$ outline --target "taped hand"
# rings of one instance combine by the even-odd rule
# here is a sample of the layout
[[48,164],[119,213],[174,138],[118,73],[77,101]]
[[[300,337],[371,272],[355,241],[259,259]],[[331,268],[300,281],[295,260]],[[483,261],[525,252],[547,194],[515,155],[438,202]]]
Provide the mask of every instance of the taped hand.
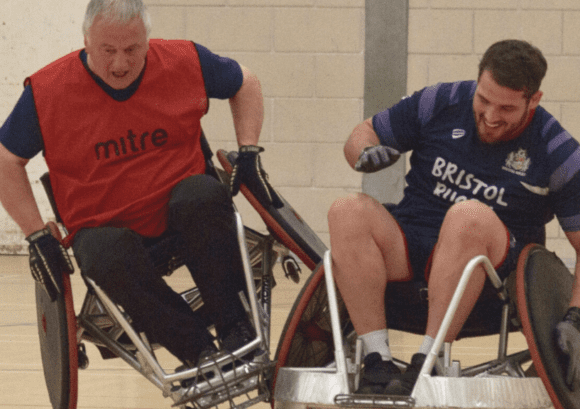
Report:
[[564,354],[569,355],[569,360],[566,375],[566,382],[569,388],[573,391],[577,389],[580,385],[580,308],[572,307],[568,309],[563,321],[556,326],[556,336],[557,344]]
[[29,243],[30,263],[31,272],[34,279],[41,284],[49,296],[51,301],[55,300],[57,296],[61,291],[62,285],[62,273],[72,274],[74,270],[73,266],[67,252],[57,239],[53,236],[49,225],[43,229],[29,235],[26,239]]
[[400,158],[400,154],[397,150],[387,146],[382,145],[378,145],[365,148],[359,157],[355,165],[355,170],[360,172],[369,173],[373,173],[388,167],[395,163]]
[[276,208],[281,208],[283,204],[279,197],[268,181],[268,177],[261,164],[259,153],[265,150],[261,147],[250,145],[245,145],[240,147],[230,180],[230,184],[232,195],[235,196],[239,191],[242,183],[246,185],[260,203],[268,205],[272,204]]

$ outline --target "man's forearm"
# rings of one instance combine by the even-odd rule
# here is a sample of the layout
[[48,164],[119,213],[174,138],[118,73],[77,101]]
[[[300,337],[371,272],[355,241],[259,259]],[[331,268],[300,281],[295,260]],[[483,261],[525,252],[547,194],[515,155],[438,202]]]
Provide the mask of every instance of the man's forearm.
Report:
[[12,158],[8,158],[6,149],[0,145],[0,201],[7,212],[18,225],[26,236],[44,227],[44,223],[41,216],[24,166],[26,161],[16,161]]
[[355,127],[344,147],[344,151],[345,157],[350,166],[354,169],[356,163],[360,155],[366,147],[378,145],[380,142],[373,128],[371,119],[369,118]]
[[242,86],[236,95],[230,99],[230,103],[237,140],[239,146],[246,145],[257,145],[263,122],[264,111],[263,100],[260,83],[256,76],[250,72],[247,68],[242,67],[244,78]]

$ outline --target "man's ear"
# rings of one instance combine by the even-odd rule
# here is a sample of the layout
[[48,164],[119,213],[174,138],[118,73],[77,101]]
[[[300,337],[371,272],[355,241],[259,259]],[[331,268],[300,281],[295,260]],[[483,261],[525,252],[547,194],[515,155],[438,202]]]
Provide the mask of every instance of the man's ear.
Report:
[[538,91],[530,98],[530,102],[529,105],[530,109],[534,109],[538,106],[543,95],[543,93],[542,91]]

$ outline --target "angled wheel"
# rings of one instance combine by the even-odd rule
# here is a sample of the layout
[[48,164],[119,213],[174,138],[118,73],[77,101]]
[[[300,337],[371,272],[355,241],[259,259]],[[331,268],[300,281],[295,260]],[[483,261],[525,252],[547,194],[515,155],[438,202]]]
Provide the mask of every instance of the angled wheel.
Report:
[[42,362],[45,379],[50,399],[53,409],[75,409],[77,405],[78,383],[78,358],[76,336],[76,322],[69,274],[63,274],[63,292],[52,302],[40,285],[36,283],[36,299],[38,328]]
[[538,244],[532,244],[525,247],[520,256],[517,269],[517,279],[516,286],[518,311],[522,323],[522,327],[537,374],[541,379],[556,409],[580,409],[580,390],[572,392],[566,385],[565,380],[566,357],[560,352],[555,340],[554,329],[566,313],[570,299],[573,282],[573,277],[568,269],[556,255]]
[[[327,248],[324,244],[306,223],[302,218],[282,196],[278,193],[283,205],[281,208],[276,208],[270,204],[266,205],[259,202],[251,191],[243,183],[240,189],[240,191],[261,217],[274,237],[296,255],[311,270],[315,268],[318,263],[322,261],[322,257]],[[231,175],[237,152],[230,152],[229,154],[223,150],[218,150],[217,156],[227,175]]]
[[[283,329],[276,352],[276,365],[272,390],[275,388],[276,374],[281,367],[325,367],[335,362],[334,347],[326,287],[324,280],[324,268],[321,262],[313,272],[304,285],[293,306]],[[340,322],[342,326],[342,332],[344,339],[355,334],[344,304],[339,295],[338,300]]]

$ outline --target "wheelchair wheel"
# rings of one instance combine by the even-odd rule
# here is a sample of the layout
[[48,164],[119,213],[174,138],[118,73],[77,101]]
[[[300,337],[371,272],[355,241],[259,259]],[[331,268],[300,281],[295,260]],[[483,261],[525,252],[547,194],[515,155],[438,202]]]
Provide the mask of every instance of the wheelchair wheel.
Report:
[[541,379],[556,409],[580,409],[580,390],[571,391],[566,384],[564,372],[567,367],[567,359],[557,346],[554,334],[555,327],[565,315],[570,300],[573,283],[573,276],[561,260],[554,254],[538,244],[532,244],[525,247],[518,260],[516,288],[518,312],[520,316],[522,327],[532,358],[535,370]]
[[[270,233],[282,244],[295,254],[310,270],[314,269],[318,263],[322,261],[322,257],[327,248],[324,244],[306,223],[302,218],[282,196],[278,192],[278,195],[282,203],[282,207],[276,208],[271,204],[266,205],[259,202],[246,185],[242,184],[240,190],[244,196],[261,217],[266,224]],[[227,175],[232,173],[237,152],[232,152],[228,153],[223,150],[218,150],[217,156]]]
[[[283,329],[276,352],[276,366],[273,381],[272,392],[275,386],[276,375],[281,367],[325,367],[333,364],[335,359],[334,354],[334,348],[328,303],[328,299],[324,277],[324,268],[321,262],[307,280],[297,298],[293,306]],[[343,301],[337,293],[338,297],[339,314],[343,337],[355,339],[355,334]]]
[[51,301],[42,287],[37,283],[35,290],[36,294],[37,320],[41,353],[44,375],[50,399],[53,409],[75,409],[77,405],[78,383],[78,359],[76,335],[76,322],[69,274],[63,274],[63,292],[57,296],[56,301]]

